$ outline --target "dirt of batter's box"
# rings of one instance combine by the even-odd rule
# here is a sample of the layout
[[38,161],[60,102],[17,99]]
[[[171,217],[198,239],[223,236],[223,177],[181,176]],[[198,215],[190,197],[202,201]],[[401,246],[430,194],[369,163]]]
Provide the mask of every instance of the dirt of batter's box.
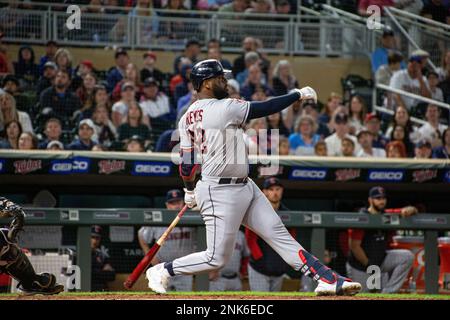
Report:
[[374,297],[342,296],[316,297],[281,296],[279,297],[273,296],[255,296],[243,295],[241,296],[237,295],[233,296],[225,295],[216,295],[208,297],[196,295],[170,295],[138,294],[135,295],[131,294],[124,295],[116,294],[111,294],[99,295],[98,294],[91,296],[86,296],[82,295],[78,296],[63,295],[47,296],[38,295],[34,296],[16,296],[0,297],[0,300],[242,300],[319,300],[411,300],[407,298],[401,299],[395,298],[391,299],[382,297]]

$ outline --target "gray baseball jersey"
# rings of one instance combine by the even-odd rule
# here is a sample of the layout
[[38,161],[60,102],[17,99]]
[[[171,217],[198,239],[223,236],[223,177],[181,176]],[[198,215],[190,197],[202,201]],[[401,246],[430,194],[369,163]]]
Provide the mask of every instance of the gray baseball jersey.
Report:
[[[161,247],[156,256],[160,261],[165,262],[171,261],[182,256],[196,251],[196,237],[195,228],[185,227],[176,227],[168,236],[163,246]],[[147,243],[149,244],[159,239],[167,228],[163,227],[141,227],[138,232],[139,236]]]
[[247,149],[244,140],[242,126],[245,121],[249,111],[249,102],[236,99],[201,99],[193,103],[188,109],[179,122],[180,136],[180,147],[183,149],[189,149],[194,147],[198,154],[199,161],[201,161],[202,175],[206,176],[223,177],[246,177],[248,174],[248,166]]

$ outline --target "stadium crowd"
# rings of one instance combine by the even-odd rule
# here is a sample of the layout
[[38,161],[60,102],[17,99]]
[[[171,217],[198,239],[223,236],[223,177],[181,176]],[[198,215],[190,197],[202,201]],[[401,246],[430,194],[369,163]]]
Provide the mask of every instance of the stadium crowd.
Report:
[[[174,60],[172,73],[164,73],[158,69],[158,52],[149,51],[142,54],[143,68],[139,69],[123,47],[114,52],[115,65],[106,71],[97,70],[93,61],[86,59],[75,65],[69,48],[60,47],[53,41],[48,41],[45,56],[35,57],[33,48],[27,45],[20,47],[16,61],[8,61],[6,55],[2,55],[0,101],[0,133],[2,138],[0,148],[26,150],[32,149],[71,150],[123,150],[133,152],[170,152],[177,143],[172,137],[179,118],[197,97],[189,80],[189,73],[194,63],[205,58],[219,59],[225,67],[232,69],[234,78],[229,80],[230,97],[261,101],[286,93],[300,85],[288,60],[282,59],[272,65],[261,49],[261,41],[250,36],[243,40],[241,54],[232,62],[222,58],[220,41],[213,39],[206,44],[206,52],[202,53],[202,44],[194,38],[186,42],[185,49]],[[356,93],[345,102],[340,94],[330,93],[323,103],[315,104],[309,101],[294,104],[279,114],[248,122],[247,141],[251,150],[262,154],[337,156],[412,158],[448,158],[450,153],[450,132],[447,128],[448,110],[432,104],[425,104],[409,97],[386,93],[380,97],[388,108],[395,111],[394,118],[374,112],[366,99]],[[372,54],[372,69],[375,79],[392,87],[441,101],[450,102],[450,50],[446,53],[441,67],[435,71],[426,66],[428,53],[420,50],[414,52],[406,60],[395,50],[392,30],[386,30],[383,34],[380,47]],[[280,139],[269,134],[265,142],[258,133],[265,129],[279,129]],[[419,126],[411,121],[411,116],[422,118],[426,123]]]

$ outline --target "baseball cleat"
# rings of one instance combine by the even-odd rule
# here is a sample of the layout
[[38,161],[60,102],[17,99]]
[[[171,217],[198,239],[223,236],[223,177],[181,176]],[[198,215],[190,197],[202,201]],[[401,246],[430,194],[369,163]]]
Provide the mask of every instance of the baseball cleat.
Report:
[[362,288],[360,283],[354,282],[350,279],[339,276],[335,282],[331,284],[321,280],[318,281],[318,285],[314,292],[315,292],[317,296],[323,296],[340,295],[351,296],[355,295],[360,292]]
[[160,263],[153,267],[149,268],[146,272],[146,277],[148,280],[148,287],[153,291],[160,294],[165,294],[168,284],[168,279],[167,272],[164,268],[164,263]]

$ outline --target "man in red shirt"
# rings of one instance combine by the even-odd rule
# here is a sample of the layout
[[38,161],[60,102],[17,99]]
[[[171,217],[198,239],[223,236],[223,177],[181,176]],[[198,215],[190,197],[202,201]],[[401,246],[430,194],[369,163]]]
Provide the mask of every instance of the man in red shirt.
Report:
[[[399,291],[404,282],[413,263],[414,257],[412,251],[401,249],[389,250],[389,245],[393,236],[391,231],[370,229],[348,229],[350,251],[348,261],[346,265],[347,271],[347,275],[362,285],[362,292],[367,292],[373,290],[381,290],[382,293],[394,293]],[[372,214],[397,213],[404,217],[410,216],[417,213],[417,208],[410,206],[399,209],[385,209],[387,201],[385,189],[377,185],[370,190],[368,199],[369,207],[361,210],[361,214]],[[381,273],[381,288],[368,288],[368,280],[372,273],[367,271],[370,266],[379,266]]]

